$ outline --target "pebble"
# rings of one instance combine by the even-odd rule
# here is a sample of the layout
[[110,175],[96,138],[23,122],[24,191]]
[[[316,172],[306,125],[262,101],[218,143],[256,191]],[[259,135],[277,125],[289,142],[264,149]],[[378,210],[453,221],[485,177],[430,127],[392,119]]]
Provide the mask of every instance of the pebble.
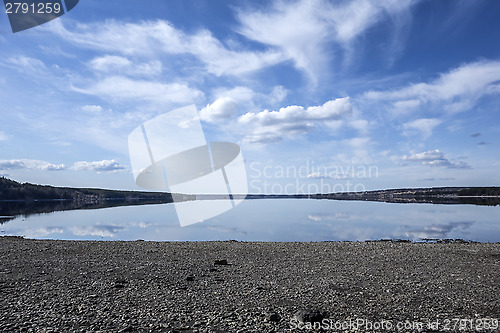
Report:
[[35,240],[0,237],[0,272],[10,272],[0,275],[0,332],[32,331],[39,332],[291,332],[291,321],[312,322],[327,318],[341,321],[360,318],[373,320],[410,321],[429,321],[458,318],[498,318],[500,307],[498,300],[498,281],[500,262],[500,244],[461,243],[353,242],[293,243],[213,242],[104,242]]

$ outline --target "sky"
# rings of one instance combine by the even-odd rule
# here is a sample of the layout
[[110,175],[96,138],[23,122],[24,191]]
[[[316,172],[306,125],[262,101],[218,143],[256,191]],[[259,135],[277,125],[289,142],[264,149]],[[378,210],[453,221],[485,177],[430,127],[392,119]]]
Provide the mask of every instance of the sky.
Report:
[[207,142],[223,141],[237,143],[244,157],[250,193],[308,193],[353,191],[394,188],[446,186],[498,186],[500,162],[500,1],[473,1],[363,0],[355,1],[235,1],[85,0],[60,18],[28,30],[12,33],[7,16],[3,10],[0,16],[0,175],[22,182],[63,186],[138,190],[132,171],[128,147],[128,135],[144,122],[177,108],[196,104]]

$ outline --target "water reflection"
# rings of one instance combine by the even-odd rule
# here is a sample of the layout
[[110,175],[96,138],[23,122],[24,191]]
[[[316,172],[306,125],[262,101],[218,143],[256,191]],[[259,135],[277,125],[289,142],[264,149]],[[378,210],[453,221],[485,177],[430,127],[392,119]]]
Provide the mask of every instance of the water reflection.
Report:
[[465,221],[463,222],[451,222],[444,224],[434,224],[416,228],[412,226],[402,226],[401,230],[405,237],[409,239],[423,239],[427,238],[436,239],[441,239],[448,238],[447,236],[452,232],[461,230],[467,232],[467,229],[471,228],[475,222],[471,221]]
[[358,241],[392,238],[418,240],[422,238],[458,238],[486,242],[500,242],[500,207],[493,206],[413,204],[295,199],[264,199],[260,200],[245,200],[242,204],[223,214],[200,223],[180,228],[174,207],[168,204],[158,205],[118,207],[94,210],[77,210],[17,217],[3,222],[0,226],[0,230],[3,235],[21,235],[31,238],[127,240],[226,240],[233,239],[245,241],[332,241],[345,240]]

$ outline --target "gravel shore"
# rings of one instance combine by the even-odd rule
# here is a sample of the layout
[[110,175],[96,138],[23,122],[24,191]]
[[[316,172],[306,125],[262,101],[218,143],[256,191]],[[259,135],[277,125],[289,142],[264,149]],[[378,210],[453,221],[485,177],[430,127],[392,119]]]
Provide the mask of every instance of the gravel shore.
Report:
[[0,237],[0,331],[11,332],[276,332],[307,331],[311,328],[321,331],[405,331],[455,331],[463,325],[464,330],[498,331],[494,326],[500,315],[500,244],[465,243],[437,244],[387,242],[329,242],[307,243],[221,242],[120,242],[28,240],[14,237]]

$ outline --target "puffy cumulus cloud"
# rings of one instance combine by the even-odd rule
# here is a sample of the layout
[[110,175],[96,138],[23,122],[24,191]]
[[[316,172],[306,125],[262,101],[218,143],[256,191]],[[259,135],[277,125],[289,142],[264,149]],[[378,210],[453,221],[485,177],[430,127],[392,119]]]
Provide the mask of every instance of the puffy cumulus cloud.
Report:
[[301,106],[294,105],[282,108],[278,111],[271,111],[267,110],[257,113],[246,113],[240,117],[239,121],[243,123],[256,123],[264,126],[272,124],[280,123],[295,122],[303,120],[307,121],[324,120],[335,120],[346,114],[350,114],[352,111],[352,106],[348,97],[344,98],[340,98],[328,101],[322,105],[305,108]]
[[466,169],[471,167],[463,161],[453,161],[448,159],[445,154],[437,149],[433,150],[429,150],[425,152],[402,156],[402,161],[418,162],[423,165],[434,167],[444,167],[458,169]]
[[[360,0],[332,3],[325,0],[300,0],[291,2],[279,1],[274,2],[271,8],[266,8],[260,11],[250,9],[239,10],[238,15],[241,25],[239,32],[247,38],[276,47],[281,50],[288,58],[293,60],[297,68],[304,71],[314,80],[321,72],[327,60],[331,55],[327,48],[332,42],[344,49],[351,49],[353,41],[383,19],[389,19],[400,28],[410,21],[410,8],[416,1],[410,0],[382,2],[378,1]],[[397,31],[402,29],[393,29]]]
[[167,21],[162,20],[148,21],[143,21],[136,23],[128,23],[111,20],[88,24],[79,24],[71,29],[66,29],[60,21],[53,21],[47,28],[64,39],[78,46],[126,55],[143,56],[153,56],[167,54],[179,55],[186,54],[192,55],[200,61],[209,73],[217,75],[237,75],[258,70],[265,67],[281,62],[287,59],[280,51],[268,50],[260,52],[228,48],[207,30],[201,30],[191,34],[187,34],[177,29]]
[[230,97],[238,103],[240,107],[244,105],[250,109],[254,109],[257,108],[255,104],[256,102],[273,105],[277,104],[281,102],[288,96],[289,92],[285,87],[279,85],[273,87],[265,92],[257,92],[252,89],[248,87],[242,86],[238,86],[229,89],[223,88],[216,89],[212,94],[218,98]]
[[65,164],[55,164],[48,162],[40,160],[22,159],[13,159],[9,160],[0,160],[0,170],[16,170],[20,169],[31,170],[54,171],[66,170]]
[[340,98],[328,101],[320,106],[314,106],[306,108],[295,105],[282,108],[278,111],[272,111],[266,110],[256,113],[247,113],[241,116],[238,120],[239,123],[251,128],[252,132],[244,138],[244,142],[266,143],[280,141],[283,136],[287,136],[307,133],[313,130],[316,123],[320,122],[337,120],[351,114],[353,108],[348,97],[344,98]]
[[409,111],[418,110],[433,104],[449,112],[454,112],[465,111],[474,106],[478,99],[487,95],[500,94],[500,61],[487,61],[487,60],[466,64],[441,75],[435,80],[428,83],[423,82],[409,85],[400,89],[389,91],[373,91],[367,92],[364,96],[367,100],[387,101],[392,102],[394,110],[403,113],[408,113]]
[[86,94],[98,96],[104,99],[110,98],[116,100],[130,101],[131,100],[138,100],[145,101],[157,104],[172,103],[192,103],[202,98],[204,95],[199,89],[192,88],[185,84],[175,83],[165,83],[154,81],[136,80],[121,76],[112,76],[96,82],[92,85],[85,88],[74,88],[74,90]]
[[416,131],[414,130],[421,132],[425,138],[427,138],[431,136],[434,128],[439,125],[442,121],[438,119],[432,118],[423,118],[421,119],[417,119],[403,124],[403,128],[405,129],[406,134],[408,134],[410,130],[411,131]]
[[227,119],[233,117],[236,113],[238,108],[238,104],[235,100],[230,97],[223,97],[218,99],[213,103],[208,105],[204,108],[201,109],[199,114],[201,119],[204,121],[213,123]]
[[107,160],[88,162],[84,161],[76,162],[70,167],[68,167],[63,164],[54,164],[46,161],[26,159],[13,159],[11,160],[0,160],[0,170],[22,170],[20,169],[29,170],[54,171],[71,170],[77,171],[86,170],[100,172],[109,172],[126,170],[126,167],[113,160]]
[[82,110],[86,112],[93,113],[99,113],[104,109],[101,106],[97,105],[86,105],[82,107]]
[[107,73],[116,73],[132,75],[143,76],[153,76],[161,74],[162,70],[162,65],[160,61],[156,60],[149,62],[136,64],[129,60],[128,58],[120,56],[106,55],[107,56],[97,57],[89,62],[88,66],[96,71]]
[[99,173],[102,172],[110,172],[121,171],[126,170],[126,167],[120,164],[114,160],[103,160],[101,161],[94,161],[90,162],[84,161],[75,162],[71,169],[73,170],[80,171],[84,170],[89,171],[95,171]]

